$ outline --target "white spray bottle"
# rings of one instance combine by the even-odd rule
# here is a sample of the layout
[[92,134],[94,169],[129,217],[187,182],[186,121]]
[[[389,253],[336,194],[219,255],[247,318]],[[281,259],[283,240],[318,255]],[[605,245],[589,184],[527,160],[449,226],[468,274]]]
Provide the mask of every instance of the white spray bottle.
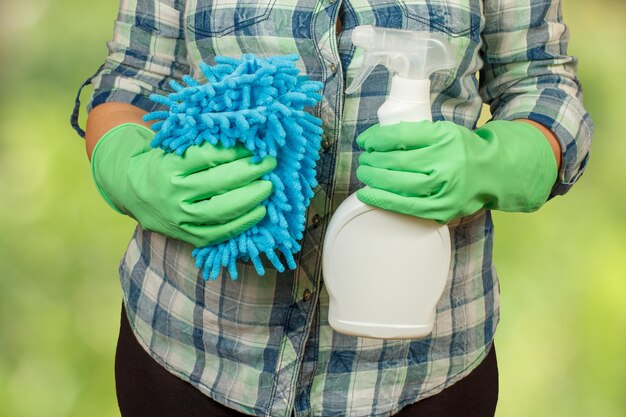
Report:
[[[425,337],[432,332],[435,319],[435,308],[445,287],[449,271],[451,251],[448,227],[432,221],[387,211],[364,204],[353,193],[337,209],[329,223],[324,242],[322,263],[324,280],[329,296],[329,322],[332,328],[339,332],[356,336],[390,339],[400,339]],[[441,34],[364,26],[358,26],[352,32],[352,42],[365,50],[362,70],[347,89],[346,94],[355,91],[370,74],[376,65],[381,64],[394,72],[389,96],[377,113],[381,126],[407,121],[432,120],[430,97],[430,76],[434,71],[452,68],[455,62],[450,47]]]

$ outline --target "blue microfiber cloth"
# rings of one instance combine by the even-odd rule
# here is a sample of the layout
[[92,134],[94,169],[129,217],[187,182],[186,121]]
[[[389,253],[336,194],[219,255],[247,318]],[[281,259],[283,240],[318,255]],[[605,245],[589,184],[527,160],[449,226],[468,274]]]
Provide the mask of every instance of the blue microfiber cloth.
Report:
[[276,169],[261,178],[273,182],[274,192],[263,202],[268,214],[256,225],[236,237],[218,244],[194,249],[193,254],[198,268],[202,268],[204,279],[216,279],[223,268],[227,268],[232,279],[237,279],[236,260],[251,261],[259,275],[266,273],[260,258],[263,253],[279,272],[286,270],[277,253],[282,253],[290,270],[297,268],[294,256],[301,248],[298,242],[303,237],[305,214],[317,182],[315,176],[322,131],[320,119],[304,111],[304,107],[316,105],[323,97],[318,93],[324,85],[300,74],[295,64],[299,55],[278,56],[262,58],[246,53],[240,59],[220,56],[215,57],[216,66],[200,63],[200,68],[208,82],[203,84],[188,76],[183,76],[184,86],[172,80],[170,84],[174,92],[166,96],[152,94],[150,100],[168,107],[170,111],[155,111],[145,116],[144,121],[160,120],[151,127],[157,132],[151,146],[182,155],[188,147],[206,142],[231,147],[239,143],[253,153],[253,161],[257,162],[268,155],[277,159]]

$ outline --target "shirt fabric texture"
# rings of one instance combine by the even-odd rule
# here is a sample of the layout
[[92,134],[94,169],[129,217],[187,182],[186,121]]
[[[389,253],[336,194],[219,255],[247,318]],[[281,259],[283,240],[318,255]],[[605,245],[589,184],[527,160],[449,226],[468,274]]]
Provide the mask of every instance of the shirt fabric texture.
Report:
[[[334,332],[328,322],[328,297],[321,271],[322,242],[329,218],[346,197],[363,186],[355,176],[360,151],[355,137],[377,121],[376,111],[388,94],[391,76],[383,66],[377,67],[359,90],[346,96],[344,90],[361,68],[363,53],[350,42],[352,28],[364,25],[445,33],[455,52],[456,68],[433,74],[431,99],[433,120],[448,120],[474,130],[484,101],[490,105],[494,119],[507,120],[526,118],[543,124],[554,132],[562,147],[562,166],[551,196],[564,194],[584,172],[594,125],[582,104],[582,90],[576,76],[576,58],[566,55],[569,32],[562,19],[560,0],[381,0],[262,0],[122,0],[105,64],[89,79],[95,90],[87,108],[107,102],[124,102],[152,112],[160,107],[148,99],[150,93],[171,93],[168,82],[189,73],[202,82],[199,62],[213,63],[214,55],[241,56],[244,52],[264,56],[298,53],[302,58],[297,64],[302,72],[324,83],[322,103],[310,111],[323,120],[324,139],[317,171],[318,185],[307,214],[307,225],[296,270],[279,273],[266,263],[267,275],[259,278],[251,265],[239,263],[240,278],[232,280],[226,276],[205,283],[191,256],[192,246],[137,227],[118,268],[128,317],[138,341],[159,364],[215,400],[242,413],[260,416],[391,416],[405,406],[442,391],[472,371],[488,353],[499,318],[499,284],[492,257],[494,229],[488,210],[449,223],[453,258],[447,284],[439,302],[434,330],[429,337],[417,340],[383,340],[355,337]],[[340,18],[342,31],[334,32]]]

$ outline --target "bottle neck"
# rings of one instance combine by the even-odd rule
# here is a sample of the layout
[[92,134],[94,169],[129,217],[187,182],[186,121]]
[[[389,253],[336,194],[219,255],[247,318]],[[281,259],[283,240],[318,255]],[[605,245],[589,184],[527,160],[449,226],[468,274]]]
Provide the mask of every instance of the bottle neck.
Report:
[[417,122],[425,120],[432,120],[430,97],[430,80],[416,80],[404,78],[396,75],[392,80],[390,93],[387,99],[378,110],[377,114],[381,125],[388,125],[403,122]]
[[422,80],[417,80],[404,78],[395,74],[392,79],[389,97],[402,101],[414,103],[419,103],[426,102],[430,105],[430,79]]

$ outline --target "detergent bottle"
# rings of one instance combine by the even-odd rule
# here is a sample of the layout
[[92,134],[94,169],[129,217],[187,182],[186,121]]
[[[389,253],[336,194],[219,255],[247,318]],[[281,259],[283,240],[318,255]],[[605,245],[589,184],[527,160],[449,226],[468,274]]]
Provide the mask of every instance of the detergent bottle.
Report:
[[[449,228],[432,221],[376,208],[363,203],[352,193],[338,208],[330,220],[324,240],[322,265],[324,282],[329,294],[329,323],[335,331],[356,336],[389,339],[424,338],[432,332],[437,304],[445,287],[449,272],[451,253]],[[386,66],[393,74],[389,96],[377,113],[381,126],[406,121],[432,120],[430,97],[430,75],[435,71],[454,67],[454,56],[443,34],[359,26],[352,31],[352,43],[364,49],[364,61],[361,71],[346,90],[348,94],[359,88],[378,63]]]

